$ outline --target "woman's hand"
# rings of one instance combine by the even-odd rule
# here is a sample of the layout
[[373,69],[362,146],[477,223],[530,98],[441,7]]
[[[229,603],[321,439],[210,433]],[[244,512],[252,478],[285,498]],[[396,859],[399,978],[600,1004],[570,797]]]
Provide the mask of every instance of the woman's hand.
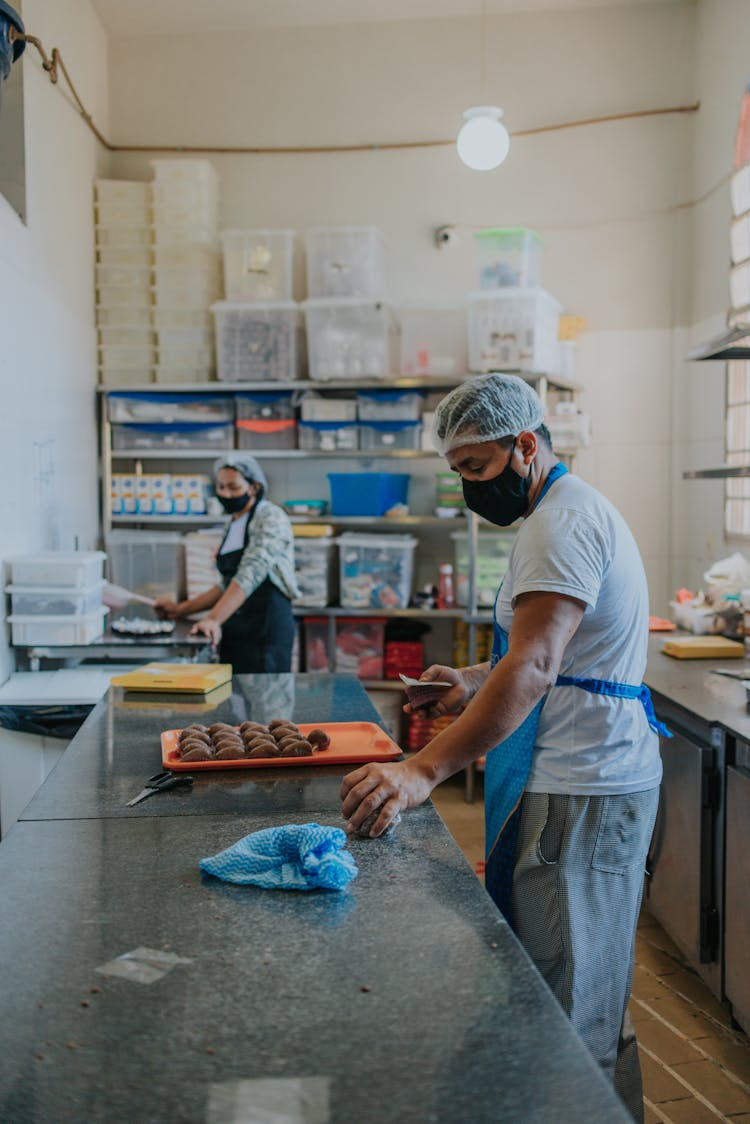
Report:
[[444,665],[432,665],[419,676],[419,681],[427,683],[435,680],[452,683],[451,687],[442,691],[439,700],[431,702],[428,706],[416,706],[412,703],[405,704],[402,709],[407,715],[416,713],[427,718],[436,718],[445,715],[459,712],[466,704],[472,696],[473,692],[467,683],[461,671]]
[[379,809],[380,813],[370,829],[369,835],[373,838],[380,836],[391,824],[401,811],[419,805],[428,798],[434,785],[423,771],[411,761],[392,764],[368,764],[344,777],[340,791],[343,800],[342,813],[350,829],[356,830]]
[[181,604],[166,598],[157,598],[153,604],[153,608],[158,618],[163,619],[172,620],[176,619],[182,615]]
[[193,625],[190,631],[190,636],[197,636],[201,635],[205,636],[210,640],[213,647],[217,648],[221,640],[222,634],[222,627],[216,620],[210,617],[205,617]]

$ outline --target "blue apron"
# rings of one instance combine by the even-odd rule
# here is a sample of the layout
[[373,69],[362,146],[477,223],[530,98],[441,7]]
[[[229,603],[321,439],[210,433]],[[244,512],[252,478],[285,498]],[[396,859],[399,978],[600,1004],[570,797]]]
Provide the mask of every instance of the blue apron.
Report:
[[[519,824],[521,799],[529,775],[540,715],[545,700],[543,697],[522,724],[505,740],[486,755],[485,776],[485,885],[496,904],[512,925],[511,905],[512,881]],[[673,736],[656,718],[649,690],[644,683],[638,686],[597,679],[588,679],[558,675],[555,686],[574,686],[591,693],[627,699],[637,699],[643,706],[650,728],[666,737]],[[499,589],[493,614],[494,629],[491,663],[492,669],[508,651],[508,634],[496,623],[496,612]],[[559,461],[550,472],[539,497],[539,503],[554,482],[568,471],[566,466]]]

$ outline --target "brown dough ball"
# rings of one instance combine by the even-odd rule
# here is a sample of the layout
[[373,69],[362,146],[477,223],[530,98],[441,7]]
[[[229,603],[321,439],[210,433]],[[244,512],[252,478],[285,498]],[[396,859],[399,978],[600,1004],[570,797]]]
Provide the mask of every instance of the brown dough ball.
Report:
[[315,751],[327,749],[331,743],[330,737],[326,731],[318,728],[315,728],[306,736]]
[[305,739],[299,738],[292,743],[288,743],[282,747],[282,756],[287,757],[291,757],[312,756],[312,746]]
[[181,745],[189,741],[199,742],[208,746],[211,744],[211,739],[209,735],[204,733],[192,730],[188,730],[181,733],[178,739],[179,744]]
[[210,756],[212,752],[211,747],[197,738],[189,738],[179,744],[178,749],[180,756],[184,756],[189,751],[193,749],[204,749]]
[[215,741],[214,745],[217,752],[223,749],[235,749],[244,753],[244,745],[241,739],[236,739],[224,738],[219,740]]
[[244,721],[239,728],[239,732],[242,734],[252,731],[264,732],[268,732],[268,728],[261,724],[250,721]]
[[276,743],[269,737],[264,737],[260,736],[246,741],[245,748],[248,753],[258,748],[263,747],[269,751],[269,755],[277,748]]
[[212,736],[214,736],[221,731],[225,730],[231,732],[235,732],[235,728],[227,723],[216,723],[208,728],[207,732]]
[[275,743],[262,743],[256,745],[250,750],[248,750],[247,756],[254,759],[266,759],[280,756],[280,751],[278,747]]
[[182,760],[186,762],[191,762],[202,761],[211,759],[211,755],[206,747],[204,746],[197,746],[189,748],[182,756]]
[[198,723],[194,723],[185,728],[187,730],[192,730],[201,733],[208,733],[207,729],[205,725]]
[[243,747],[240,745],[236,746],[227,744],[218,749],[215,755],[215,760],[227,760],[244,758],[245,754]]
[[295,743],[301,739],[302,735],[298,732],[294,733],[286,733],[277,740],[279,744],[283,749],[288,744]]

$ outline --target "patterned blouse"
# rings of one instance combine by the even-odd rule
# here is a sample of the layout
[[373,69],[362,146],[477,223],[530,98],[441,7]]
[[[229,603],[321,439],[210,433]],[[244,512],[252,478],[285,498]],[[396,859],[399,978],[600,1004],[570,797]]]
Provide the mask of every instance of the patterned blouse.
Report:
[[[257,505],[249,525],[247,545],[241,558],[238,569],[232,580],[238,584],[248,598],[268,578],[288,598],[293,599],[301,594],[295,579],[294,547],[292,527],[288,517],[282,509],[266,500],[261,500]],[[218,584],[227,586],[220,574]]]

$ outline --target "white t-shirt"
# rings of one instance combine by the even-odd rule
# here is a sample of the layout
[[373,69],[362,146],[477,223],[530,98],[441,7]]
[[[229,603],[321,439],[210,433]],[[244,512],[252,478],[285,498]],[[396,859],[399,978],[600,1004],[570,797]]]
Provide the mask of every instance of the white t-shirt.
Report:
[[248,512],[232,520],[221,548],[220,553],[224,554],[243,549],[245,544],[245,533],[250,513]]
[[[648,591],[643,564],[635,541],[623,518],[605,497],[574,475],[567,474],[557,479],[517,532],[496,609],[497,623],[510,633],[515,599],[524,592],[551,591],[571,596],[587,605],[578,629],[565,649],[559,674],[640,685],[646,668],[648,636]],[[649,727],[641,701],[592,694],[576,686],[555,686],[550,690],[542,708],[527,791],[579,795],[605,795],[650,789],[660,784],[661,772],[658,737]]]

